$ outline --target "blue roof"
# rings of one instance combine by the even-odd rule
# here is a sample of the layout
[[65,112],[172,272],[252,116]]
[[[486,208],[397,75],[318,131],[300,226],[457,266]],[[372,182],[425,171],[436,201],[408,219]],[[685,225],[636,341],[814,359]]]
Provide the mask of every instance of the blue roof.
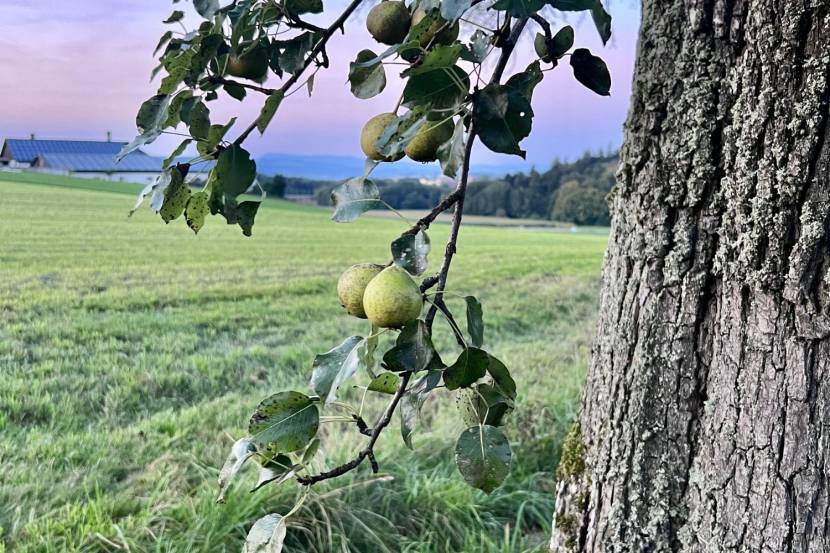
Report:
[[[150,156],[140,151],[134,151],[123,158],[120,162],[116,163],[114,156],[108,155],[84,154],[45,154],[38,157],[38,163],[47,168],[65,170],[75,172],[160,172],[164,163],[164,159],[160,157]],[[193,165],[191,172],[206,172],[213,168],[216,162],[212,160]],[[183,163],[190,160],[186,158],[179,158],[174,162]]]
[[85,154],[48,153],[38,156],[44,167],[55,169],[69,170],[75,172],[160,172],[164,159],[150,156],[142,152],[131,152],[117,164],[114,155],[104,154]]
[[120,151],[125,144],[124,142],[91,141],[61,140],[45,140],[7,139],[5,143],[11,158],[20,162],[31,163],[39,156],[47,154],[60,154],[69,155],[74,154],[114,156]]

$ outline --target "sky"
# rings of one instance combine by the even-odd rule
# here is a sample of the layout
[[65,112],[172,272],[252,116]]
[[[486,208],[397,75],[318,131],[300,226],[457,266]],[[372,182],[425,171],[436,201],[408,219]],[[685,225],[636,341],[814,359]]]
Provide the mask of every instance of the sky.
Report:
[[[115,140],[130,140],[135,133],[134,117],[140,103],[154,94],[159,81],[149,82],[149,74],[157,62],[151,52],[167,27],[161,23],[174,8],[170,0],[0,0],[4,23],[0,27],[0,71],[4,86],[0,87],[0,138],[19,137],[103,139],[110,130]],[[623,124],[628,106],[639,17],[639,4],[630,0],[616,0],[606,6],[613,17],[611,42],[603,48],[589,15],[575,14],[554,23],[554,29],[568,22],[576,29],[576,47],[586,47],[606,61],[612,74],[611,97],[599,97],[575,82],[567,62],[547,74],[533,97],[534,121],[532,135],[522,142],[529,164],[545,168],[553,159],[573,159],[586,151],[620,146]],[[344,35],[335,35],[328,50],[332,65],[316,75],[312,98],[302,90],[285,101],[265,136],[253,135],[245,144],[256,156],[271,152],[295,154],[362,156],[357,138],[364,121],[393,107],[403,86],[394,71],[386,71],[389,83],[382,94],[370,100],[358,100],[351,95],[347,80],[349,63],[360,49],[384,50],[367,35],[363,21],[372,1],[367,7],[350,18]],[[258,95],[251,95],[241,104],[231,99],[211,103],[212,118],[216,123],[239,115],[239,131],[256,116],[262,104]],[[539,30],[531,23],[506,74],[522,70],[533,58],[532,36]],[[167,135],[145,149],[151,154],[167,155],[181,138]],[[317,24],[325,24],[336,17],[346,0],[327,0],[325,13],[314,17]],[[503,156],[478,147],[475,159],[488,163],[499,163]],[[183,1],[174,7],[193,13],[192,7]],[[195,13],[184,22],[192,27],[199,23]],[[275,76],[268,85],[279,85]]]

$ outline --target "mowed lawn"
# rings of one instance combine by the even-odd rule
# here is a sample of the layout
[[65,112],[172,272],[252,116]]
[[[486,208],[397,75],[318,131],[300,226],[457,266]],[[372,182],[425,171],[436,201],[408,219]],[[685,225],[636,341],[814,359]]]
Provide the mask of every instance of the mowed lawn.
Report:
[[[215,505],[217,472],[234,440],[244,434],[248,417],[262,397],[287,388],[307,392],[312,358],[354,334],[366,335],[367,323],[345,316],[336,300],[335,283],[341,271],[356,262],[387,262],[390,242],[407,226],[401,221],[367,217],[347,226],[330,222],[328,211],[269,200],[259,213],[252,238],[212,217],[197,237],[179,220],[166,226],[146,208],[127,220],[136,186],[0,173],[0,552],[96,551],[165,552],[238,552],[252,521],[270,512],[288,512],[301,490],[294,481],[249,494],[256,475],[250,466],[229,493],[226,505]],[[519,384],[519,402],[505,429],[515,452],[511,475],[503,487],[489,496],[466,487],[454,467],[453,446],[463,426],[451,393],[438,389],[425,407],[425,419],[411,452],[403,446],[396,419],[378,445],[381,473],[373,476],[367,465],[345,477],[319,485],[290,522],[286,552],[491,552],[540,551],[549,528],[560,443],[573,418],[590,346],[605,236],[477,227],[463,228],[448,287],[452,292],[478,295],[484,307],[486,348],[509,365]],[[314,464],[319,469],[334,465],[365,442],[350,425],[332,423],[320,427],[324,445]],[[445,361],[458,355],[447,326],[439,322],[437,343]],[[448,225],[431,228],[433,269],[439,264]],[[347,388],[340,396],[343,401],[359,401],[359,391]],[[463,300],[448,299],[463,321]],[[353,384],[367,384],[367,374],[358,374]],[[369,402],[369,419],[381,404]]]

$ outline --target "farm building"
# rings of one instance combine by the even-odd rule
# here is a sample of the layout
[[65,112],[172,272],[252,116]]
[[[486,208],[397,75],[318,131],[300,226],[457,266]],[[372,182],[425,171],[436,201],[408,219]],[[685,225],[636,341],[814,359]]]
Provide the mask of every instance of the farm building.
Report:
[[[164,158],[151,156],[140,150],[134,151],[117,163],[115,157],[126,143],[122,142],[77,140],[42,140],[33,138],[27,139],[6,139],[0,151],[0,166],[11,169],[24,170],[114,181],[145,183],[153,182],[160,175]],[[206,179],[208,170],[213,166],[213,162],[200,164],[191,168],[190,175],[199,179]]]

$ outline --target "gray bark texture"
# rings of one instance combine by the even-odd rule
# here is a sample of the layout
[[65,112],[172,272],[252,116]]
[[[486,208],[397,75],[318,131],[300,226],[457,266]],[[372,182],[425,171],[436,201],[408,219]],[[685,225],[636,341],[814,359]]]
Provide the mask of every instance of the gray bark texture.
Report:
[[616,188],[611,197],[613,225],[604,265],[601,311],[580,417],[564,448],[551,549],[556,552],[830,552],[830,123],[830,0],[644,0],[632,98]]

